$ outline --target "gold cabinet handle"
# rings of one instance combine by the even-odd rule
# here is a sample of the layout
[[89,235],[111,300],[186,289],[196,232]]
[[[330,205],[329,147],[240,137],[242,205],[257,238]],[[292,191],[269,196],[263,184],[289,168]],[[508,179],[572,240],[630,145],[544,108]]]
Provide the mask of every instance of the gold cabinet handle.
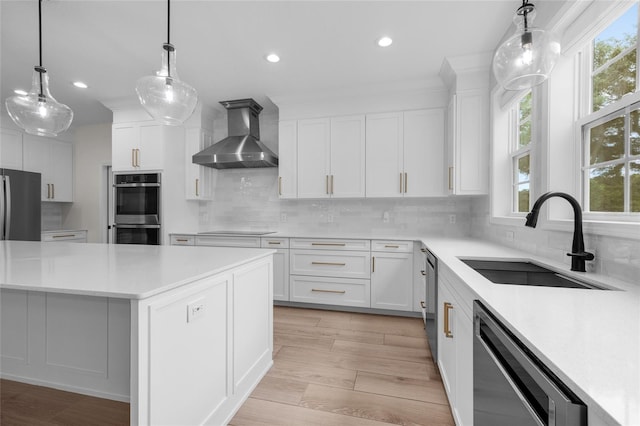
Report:
[[426,276],[427,274],[425,270],[421,270],[420,272],[422,276]]
[[450,166],[448,169],[448,188],[449,190],[453,190],[453,166]]
[[453,338],[453,335],[450,329],[450,322],[449,313],[452,308],[453,310],[453,306],[451,303],[445,302],[444,303],[444,320],[443,331],[445,335],[445,337],[449,338]]
[[278,192],[279,196],[282,196],[282,177],[279,177],[278,180]]
[[273,245],[279,245],[282,243],[278,241],[269,241],[268,244]]
[[373,256],[372,259],[372,272],[375,272],[375,256]]
[[131,161],[132,167],[134,167],[136,166],[135,159],[135,153],[136,149],[131,149]]
[[176,241],[179,242],[188,242],[188,239],[178,238],[176,238]]
[[51,197],[53,199],[55,199],[55,184],[51,184],[51,190],[52,188],[51,193],[52,194]]
[[347,292],[344,290],[332,290],[320,289],[312,288],[311,292],[316,292],[331,293],[340,294],[344,294]]
[[55,239],[58,238],[68,238],[75,237],[75,234],[67,234],[65,235],[55,235],[51,237]]
[[313,246],[340,246],[342,247],[346,245],[345,243],[318,243],[314,242],[310,244]]
[[329,175],[326,175],[326,178],[325,189],[327,196],[329,193]]
[[334,175],[331,175],[330,182],[330,194],[334,194]]
[[311,264],[314,265],[320,265],[337,266],[346,266],[346,263],[334,262],[322,262],[312,261]]
[[136,151],[136,159],[135,163],[136,163],[135,165],[136,167],[140,167],[139,160],[140,154],[140,150],[138,149],[134,150]]
[[399,192],[402,193],[403,191],[403,173],[400,173],[400,177]]
[[47,199],[50,199],[51,197],[51,191],[50,184],[47,184]]
[[425,301],[420,301],[420,306],[421,304],[422,309],[426,309]]
[[399,245],[385,245],[385,248],[399,248]]
[[408,173],[405,172],[404,175],[404,193],[407,193],[408,187]]

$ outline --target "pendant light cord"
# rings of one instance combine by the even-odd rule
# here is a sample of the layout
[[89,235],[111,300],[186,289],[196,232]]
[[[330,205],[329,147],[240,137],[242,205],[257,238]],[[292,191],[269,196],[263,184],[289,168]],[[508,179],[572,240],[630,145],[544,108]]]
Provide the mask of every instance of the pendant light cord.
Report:
[[[167,0],[167,43],[163,46],[167,53],[167,77],[170,78],[171,74],[170,57],[171,53],[174,49],[170,42],[170,0]],[[169,84],[169,80],[167,80],[167,84]]]
[[35,69],[39,72],[40,90],[39,97],[40,101],[44,101],[45,97],[43,93],[43,80],[42,73],[46,72],[42,65],[42,14],[41,10],[42,0],[38,0],[38,16],[39,28],[38,26],[39,32],[39,66]]

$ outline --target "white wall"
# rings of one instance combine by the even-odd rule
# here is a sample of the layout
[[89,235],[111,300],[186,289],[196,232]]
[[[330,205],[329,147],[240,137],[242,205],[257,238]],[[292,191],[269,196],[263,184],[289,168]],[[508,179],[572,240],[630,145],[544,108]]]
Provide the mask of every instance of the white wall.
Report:
[[[102,176],[104,165],[111,165],[111,123],[90,125],[77,128],[74,137],[74,202],[61,206],[62,218],[61,229],[88,229],[88,242],[102,242],[102,225],[99,218],[106,213],[100,210],[104,207],[103,203],[107,188]],[[56,207],[52,206],[49,210],[53,211]]]

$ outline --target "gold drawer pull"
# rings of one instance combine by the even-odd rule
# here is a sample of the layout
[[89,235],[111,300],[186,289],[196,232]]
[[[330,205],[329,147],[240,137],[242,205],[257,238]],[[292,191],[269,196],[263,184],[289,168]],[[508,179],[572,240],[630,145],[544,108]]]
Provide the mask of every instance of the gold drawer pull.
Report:
[[449,313],[452,308],[453,310],[453,306],[451,303],[445,302],[444,303],[444,323],[443,327],[444,327],[443,331],[445,335],[445,337],[449,338],[453,338],[453,335],[450,329],[450,324]]
[[65,235],[57,235],[51,236],[54,238],[66,238],[75,237],[75,234],[67,234]]
[[188,239],[176,238],[176,241],[179,242],[186,242],[190,241]]
[[273,245],[279,245],[282,243],[278,241],[269,241],[268,244]]
[[332,293],[340,294],[344,294],[347,292],[344,290],[334,290],[318,289],[312,288],[311,292],[315,292]]
[[385,248],[399,248],[399,245],[385,245]]
[[421,304],[422,309],[426,309],[425,301],[420,301],[420,306]]
[[313,246],[342,246],[342,247],[346,245],[345,243],[318,243],[314,242],[310,244]]
[[332,262],[320,262],[312,261],[311,264],[314,265],[321,265],[338,266],[346,266],[346,263]]

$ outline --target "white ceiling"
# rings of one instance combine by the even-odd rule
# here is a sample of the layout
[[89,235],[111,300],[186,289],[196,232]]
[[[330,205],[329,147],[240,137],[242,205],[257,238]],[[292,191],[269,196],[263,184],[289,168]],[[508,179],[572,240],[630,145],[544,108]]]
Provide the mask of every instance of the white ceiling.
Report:
[[[198,1],[174,0],[171,4],[171,41],[176,47],[178,72],[183,80],[195,87],[204,103],[215,105],[222,100],[251,97],[259,101],[267,96],[286,96],[363,89],[375,90],[407,82],[424,87],[441,86],[438,74],[444,57],[493,51],[509,27],[516,8],[522,3],[518,0],[370,1]],[[166,1],[45,0],[43,4],[43,63],[49,72],[53,97],[75,110],[74,126],[111,121],[111,112],[98,102],[135,96],[134,87],[137,79],[159,69],[162,44],[166,41]],[[37,0],[0,0],[1,99],[12,95],[15,88],[29,89],[33,67],[38,62]],[[382,35],[389,35],[395,40],[391,47],[382,50],[375,42]],[[267,63],[263,56],[273,51],[281,56],[278,64]],[[70,84],[77,79],[86,82],[90,88],[81,91]],[[555,0],[537,0],[538,15],[546,4],[559,2]]]

